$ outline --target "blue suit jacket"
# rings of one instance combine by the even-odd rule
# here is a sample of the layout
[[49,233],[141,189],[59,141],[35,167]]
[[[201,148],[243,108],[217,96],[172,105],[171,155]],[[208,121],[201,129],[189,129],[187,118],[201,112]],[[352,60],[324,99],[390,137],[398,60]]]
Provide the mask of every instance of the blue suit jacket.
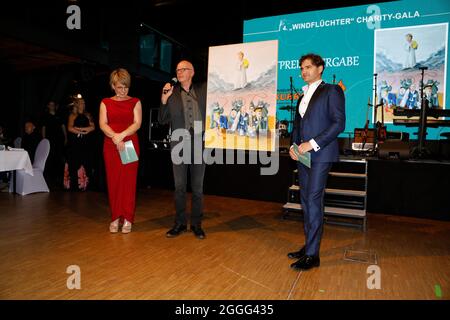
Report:
[[327,84],[323,81],[316,90],[311,98],[306,112],[303,119],[298,112],[301,99],[304,97],[302,95],[298,101],[292,136],[292,141],[299,145],[303,142],[307,142],[313,138],[319,146],[320,150],[316,152],[311,149],[311,161],[316,162],[333,162],[338,161],[339,155],[339,150],[337,138],[340,133],[344,131],[345,127],[345,99],[343,91],[338,85]]

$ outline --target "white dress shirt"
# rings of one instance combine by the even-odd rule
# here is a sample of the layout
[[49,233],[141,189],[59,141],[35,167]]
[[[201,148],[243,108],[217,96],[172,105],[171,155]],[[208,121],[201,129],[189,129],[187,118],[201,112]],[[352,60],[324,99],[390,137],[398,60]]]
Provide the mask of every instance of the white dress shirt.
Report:
[[[302,118],[303,118],[307,110],[310,101],[314,93],[318,87],[322,82],[322,78],[308,85],[306,85],[301,89],[303,89],[304,95],[300,103],[299,108],[299,113]],[[314,139],[309,140],[309,141],[313,148],[316,153],[319,149],[320,151],[320,146],[316,143]]]

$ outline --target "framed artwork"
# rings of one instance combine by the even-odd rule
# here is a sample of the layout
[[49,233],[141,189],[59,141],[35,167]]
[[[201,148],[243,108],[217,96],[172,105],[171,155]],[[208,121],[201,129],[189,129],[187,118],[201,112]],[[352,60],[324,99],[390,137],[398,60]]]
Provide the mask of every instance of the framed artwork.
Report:
[[380,112],[384,111],[385,122],[391,123],[394,117],[393,112],[394,107],[400,107],[410,109],[421,109],[421,67],[425,67],[423,84],[424,96],[430,108],[444,108],[445,102],[447,65],[446,67],[447,55],[448,23],[435,24],[384,29],[376,29],[375,34],[375,47],[374,71],[378,75],[377,86],[377,103],[383,103],[383,110],[377,109],[377,120],[381,117]]
[[274,151],[276,138],[276,106],[277,82],[278,40],[255,42],[209,47],[209,56],[207,90],[207,104],[205,128],[205,148],[214,148],[244,150]]

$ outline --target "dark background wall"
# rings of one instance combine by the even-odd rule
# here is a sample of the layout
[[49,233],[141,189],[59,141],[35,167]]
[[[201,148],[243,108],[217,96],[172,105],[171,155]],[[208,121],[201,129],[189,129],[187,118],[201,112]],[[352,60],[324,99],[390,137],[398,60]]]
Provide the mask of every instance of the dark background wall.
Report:
[[[64,109],[74,93],[81,93],[86,100],[88,110],[98,121],[98,107],[102,98],[112,95],[108,82],[109,73],[116,67],[125,67],[132,73],[130,95],[139,97],[143,104],[143,126],[139,133],[142,152],[139,175],[139,182],[142,187],[173,187],[169,155],[167,151],[149,149],[149,120],[152,108],[158,108],[161,86],[172,77],[176,62],[183,58],[192,60],[196,68],[196,80],[205,80],[206,76],[209,46],[242,42],[243,20],[282,14],[373,3],[378,1],[345,1],[311,2],[284,0],[269,0],[259,4],[252,1],[211,1],[207,2],[190,0],[132,0],[125,2],[74,0],[50,0],[35,2],[29,1],[8,3],[7,9],[0,11],[0,59],[2,96],[0,110],[0,123],[4,125],[11,137],[21,136],[26,119],[34,119],[39,125],[46,103],[51,99],[60,103],[60,108]],[[424,169],[410,165],[398,167],[380,162],[373,166],[374,172],[392,171],[393,182],[387,185],[381,180],[372,181],[371,188],[373,202],[369,203],[373,212],[396,213],[408,212],[420,215],[428,209],[438,215],[445,215],[447,209],[435,203],[428,208],[407,190],[419,190],[430,201],[436,196],[443,199],[450,179],[441,172],[449,172],[447,167],[429,167],[424,175],[409,174],[409,170],[416,171]],[[208,168],[205,180],[205,193],[283,202],[291,177],[292,163],[283,161],[279,173],[271,177],[260,177],[258,165],[240,166],[215,165]],[[140,58],[140,37],[151,32],[173,44],[172,67],[170,71],[164,71],[155,66],[144,65]],[[81,30],[69,30],[66,26],[67,15],[66,10],[71,3],[81,7]],[[101,147],[98,148],[95,187],[99,190],[105,190]],[[423,183],[435,175],[440,176],[448,183],[442,188],[433,189]],[[99,147],[102,141],[102,134],[97,128],[96,138]],[[277,186],[275,190],[261,189],[261,185]],[[443,146],[432,144],[438,155]],[[400,192],[403,198],[402,203],[395,200]],[[232,177],[237,177],[234,183]]]
[[[150,109],[158,106],[162,85],[172,77],[176,62],[185,58],[192,60],[196,68],[196,80],[201,81],[206,79],[208,51],[209,46],[242,42],[243,20],[279,14],[371,3],[376,1],[331,1],[323,3],[282,0],[270,0],[258,5],[251,1],[212,1],[208,2],[189,0],[132,0],[125,2],[74,0],[47,0],[43,1],[17,1],[8,3],[7,9],[0,11],[0,65],[2,72],[0,84],[4,92],[0,116],[0,123],[5,126],[9,135],[13,138],[22,135],[24,122],[32,118],[39,126],[45,106],[49,100],[57,100],[62,110],[66,108],[72,94],[81,93],[86,101],[88,110],[97,121],[99,103],[102,98],[111,95],[108,83],[108,75],[114,68],[124,67],[129,70],[133,78],[130,94],[140,98],[144,109],[143,126],[140,131],[142,148],[147,148]],[[151,32],[173,44],[171,70],[165,71],[142,63],[140,57],[140,37]],[[81,11],[81,29],[68,30],[66,24],[69,15],[66,11],[69,5],[78,5]],[[102,133],[97,132],[99,141]]]
[[[100,83],[111,70],[117,67],[126,67],[133,75],[137,87],[147,86],[145,90],[140,91],[134,88],[132,93],[153,105],[159,100],[159,89],[163,83],[173,76],[173,71],[166,72],[141,64],[139,57],[139,37],[151,30],[155,30],[174,43],[172,71],[178,59],[187,58],[193,61],[196,67],[197,81],[206,79],[208,46],[242,42],[243,20],[273,15],[371,3],[376,1],[350,1],[306,2],[283,0],[270,0],[258,5],[251,1],[211,1],[207,2],[188,0],[132,0],[125,2],[74,0],[47,0],[43,1],[17,1],[8,3],[7,10],[0,10],[0,63],[4,76],[0,81],[2,88],[7,88],[9,93],[4,102],[8,106],[2,115],[0,122],[7,123],[11,135],[19,135],[26,117],[38,118],[48,100],[55,99],[64,104],[68,94],[77,88],[81,89],[89,101],[105,93],[105,82]],[[66,21],[69,16],[66,12],[67,7],[74,4],[81,8],[81,30],[69,30],[66,26]],[[99,100],[88,103],[88,108],[98,105]]]

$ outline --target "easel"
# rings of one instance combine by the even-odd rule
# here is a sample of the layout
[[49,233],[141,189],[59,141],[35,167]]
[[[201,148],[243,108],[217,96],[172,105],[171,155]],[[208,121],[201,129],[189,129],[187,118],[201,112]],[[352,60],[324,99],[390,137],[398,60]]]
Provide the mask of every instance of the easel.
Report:
[[294,125],[296,109],[294,106],[294,90],[300,97],[300,95],[293,85],[293,79],[291,75],[290,77],[290,109],[290,117],[291,115],[290,123],[291,127],[292,125],[290,132],[292,133]]
[[430,151],[424,146],[426,138],[427,130],[427,118],[428,100],[424,99],[423,89],[424,87],[424,71],[428,69],[428,67],[418,67],[421,71],[421,91],[420,95],[421,99],[421,109],[419,122],[418,139],[418,146],[414,148],[411,153],[412,157],[419,159],[423,159],[431,155]]
[[[373,128],[375,132],[374,139],[374,144],[373,153],[376,153],[376,150],[378,147],[379,140],[378,131],[379,124],[377,122],[377,113],[378,107],[383,106],[383,102],[378,103],[377,82],[377,73],[374,73],[374,91],[375,91],[373,108],[374,112],[374,115]],[[383,120],[383,124],[380,126],[384,126],[384,113],[382,113]],[[382,108],[382,112],[384,112],[383,107]]]

